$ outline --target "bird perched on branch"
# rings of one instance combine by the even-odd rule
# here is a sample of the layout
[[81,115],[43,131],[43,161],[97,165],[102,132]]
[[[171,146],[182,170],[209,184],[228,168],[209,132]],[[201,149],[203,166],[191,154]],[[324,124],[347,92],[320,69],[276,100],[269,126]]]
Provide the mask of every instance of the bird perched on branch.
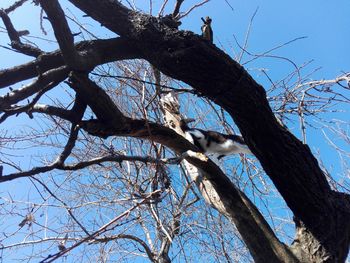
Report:
[[212,20],[208,15],[204,20],[202,16],[201,20],[202,20],[204,24],[201,26],[202,36],[203,38],[209,40],[212,44],[213,42],[213,31],[211,27],[211,24]]
[[212,153],[218,155],[218,159],[228,155],[241,153],[248,154],[252,154],[248,147],[244,141],[243,137],[238,135],[228,135],[213,131],[206,131],[201,129],[191,128],[187,124],[194,121],[194,119],[184,119],[180,121],[180,127],[185,134],[187,140],[193,142],[199,149],[205,153]]

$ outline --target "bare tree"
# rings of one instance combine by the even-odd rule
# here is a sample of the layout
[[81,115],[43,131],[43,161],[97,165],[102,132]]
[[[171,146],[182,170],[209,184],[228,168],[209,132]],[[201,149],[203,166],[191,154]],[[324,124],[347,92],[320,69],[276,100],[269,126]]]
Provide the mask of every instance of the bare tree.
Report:
[[[162,15],[169,1],[164,1],[157,18],[138,11],[132,2],[127,1],[125,6],[119,1],[68,0],[78,9],[84,12],[90,21],[96,21],[119,37],[99,40],[76,19],[65,13],[57,0],[32,2],[43,10],[39,21],[45,35],[44,20],[49,20],[59,47],[57,51],[46,52],[25,37],[31,33],[18,31],[10,18],[11,13],[26,3],[19,0],[0,13],[11,43],[12,50],[34,58],[30,62],[0,71],[0,88],[10,88],[0,99],[0,122],[5,126],[1,133],[1,182],[12,187],[15,182],[25,182],[22,187],[32,187],[34,193],[25,201],[8,196],[2,198],[3,236],[0,240],[2,255],[5,259],[11,252],[24,251],[20,256],[11,257],[49,262],[67,256],[82,261],[132,260],[136,257],[144,257],[153,262],[212,260],[226,262],[314,262],[344,262],[349,251],[350,223],[350,200],[345,188],[331,187],[328,175],[319,165],[306,143],[306,116],[319,114],[335,103],[349,103],[348,93],[350,77],[348,73],[329,81],[308,81],[300,76],[300,67],[295,65],[295,70],[279,83],[273,82],[267,93],[247,72],[240,64],[213,44],[192,32],[178,30],[180,19],[208,1],[199,2],[189,9],[181,12],[182,1],[178,0],[171,15]],[[198,123],[206,118],[204,110],[209,110],[213,117],[230,133],[233,123],[227,119],[227,114],[232,118],[256,158],[240,156],[238,162],[221,165],[214,162],[184,137],[178,123],[184,115],[198,113]],[[273,193],[273,185],[291,211],[296,230],[293,242],[289,245],[283,238],[283,226],[274,227],[275,220],[270,220],[267,213],[273,213],[271,209],[258,208],[248,197],[255,197],[251,192],[259,191],[258,197],[265,201],[264,192]],[[299,141],[283,124],[289,116],[297,116],[304,141]],[[201,100],[207,108],[187,109],[178,98],[179,94],[190,101]],[[241,61],[244,52],[254,59],[270,54],[250,55],[244,44],[237,61]],[[20,130],[14,130],[10,122],[13,118],[27,125]],[[23,163],[23,150],[32,156],[28,163]],[[72,32],[72,24],[82,32]],[[75,41],[81,35],[88,40]],[[194,254],[189,251],[189,247],[198,250]],[[31,83],[18,85],[31,79]]]

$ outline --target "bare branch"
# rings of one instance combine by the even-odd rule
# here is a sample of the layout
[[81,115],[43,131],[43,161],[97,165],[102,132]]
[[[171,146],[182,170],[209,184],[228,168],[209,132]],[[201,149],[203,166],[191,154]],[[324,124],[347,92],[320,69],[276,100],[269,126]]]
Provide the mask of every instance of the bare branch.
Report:
[[168,0],[164,0],[162,5],[158,13],[158,16],[162,16],[164,12],[164,10],[168,2]]
[[241,49],[241,52],[237,60],[240,63],[244,54],[244,53],[247,49],[248,41],[250,35],[251,29],[253,22],[254,19],[258,11],[258,7],[254,12],[250,20],[246,34],[243,46]]
[[[144,163],[165,164],[177,164],[181,162],[181,158],[167,159],[157,159],[147,156],[146,157],[142,156],[136,156],[114,155],[109,155],[96,158],[88,161],[84,161],[74,164],[63,164],[63,160],[66,155],[64,153],[69,151],[68,147],[68,143],[61,155],[55,163],[51,165],[47,166],[33,168],[32,170],[24,172],[16,173],[11,174],[0,177],[0,183],[3,182],[8,181],[19,178],[27,177],[31,177],[38,174],[47,172],[55,169],[60,170],[73,171],[82,169],[93,165],[100,164],[107,162],[115,162],[120,164],[124,161],[140,162]],[[62,159],[62,162],[59,161]]]
[[64,148],[62,152],[54,162],[48,165],[40,167],[36,167],[28,171],[16,173],[11,174],[0,177],[0,182],[3,182],[19,178],[32,176],[37,174],[46,172],[51,171],[54,169],[62,169],[64,166],[64,162],[69,156],[71,152],[75,145],[77,138],[80,126],[76,125],[77,120],[81,120],[84,114],[86,106],[81,104],[79,97],[76,98],[75,104],[73,108],[70,112],[70,114],[74,114],[73,120],[69,137],[68,141]]
[[53,170],[58,167],[56,163],[53,163],[48,165],[39,167],[35,167],[28,171],[20,172],[7,175],[3,175],[0,179],[0,183],[16,179],[25,177],[29,177],[40,173],[45,173]]
[[75,120],[74,116],[72,113],[72,111],[64,109],[58,107],[40,104],[35,104],[37,105],[34,105],[31,111],[33,113],[41,113],[46,114],[52,116],[56,116],[69,121],[74,122]]
[[62,119],[69,121],[74,124],[78,123],[81,119],[81,114],[85,111],[86,107],[86,105],[81,99],[79,95],[80,94],[76,94],[75,102],[73,108],[70,110],[63,109],[58,107],[39,104],[33,105],[30,109],[30,113],[42,113],[47,115],[60,117]]
[[147,195],[144,199],[137,203],[132,207],[128,209],[124,212],[114,218],[109,222],[101,227],[96,231],[90,235],[84,238],[77,242],[73,245],[65,250],[58,253],[54,255],[50,255],[45,259],[41,262],[44,263],[49,263],[61,257],[70,251],[84,243],[88,242],[87,241],[95,239],[97,237],[107,231],[118,221],[122,218],[128,215],[134,210],[145,203],[152,199],[153,197],[158,195],[160,191],[161,190],[157,190],[157,191],[151,193]]
[[341,84],[341,82],[350,83],[350,73],[346,73],[334,79],[327,80],[323,80],[311,81],[305,82],[297,85],[291,92],[293,92],[300,89],[304,87],[309,87],[305,90],[307,91],[316,87],[317,86],[327,86],[327,87],[331,86],[335,84],[339,84],[340,85],[344,88],[346,89],[350,89],[350,88],[342,85]]
[[105,91],[88,78],[87,74],[76,73],[72,73],[70,79],[69,85],[78,93],[85,102],[85,103],[89,105],[96,115],[100,121],[107,123],[112,127],[123,127],[125,118],[122,112],[118,108]]
[[157,164],[158,163],[162,163],[166,164],[169,163],[168,160],[162,160],[157,159],[147,156],[146,157],[142,156],[128,156],[122,155],[116,154],[118,155],[109,155],[100,157],[87,161],[80,162],[76,164],[66,165],[65,165],[60,169],[65,170],[78,170],[96,164],[100,164],[106,162],[115,162],[120,164],[124,161],[129,161],[136,162],[136,161],[144,163],[153,163]]
[[6,14],[10,14],[8,13],[12,12],[18,8],[26,2],[29,0],[20,0],[18,1],[17,1],[9,7],[4,10]]
[[175,19],[179,14],[181,6],[184,1],[185,0],[177,0],[175,5],[174,10],[172,14],[172,15]]
[[[68,213],[72,218],[80,227],[84,232],[85,234],[90,235],[88,231],[86,229],[75,216],[73,213],[71,208],[63,201],[49,189],[49,187],[44,184],[44,183],[37,179],[33,177],[32,179],[39,183],[39,184],[47,190],[50,194],[50,195],[63,204],[66,209]],[[68,238],[67,236],[66,241]]]
[[0,123],[4,122],[8,117],[16,114],[17,115],[20,113],[26,112],[30,117],[31,118],[33,118],[32,113],[35,105],[41,97],[44,94],[51,89],[57,86],[60,82],[52,81],[54,82],[49,83],[46,87],[39,91],[37,95],[35,96],[31,102],[24,106],[13,106],[12,108],[2,110],[5,112],[0,118]]
[[[86,57],[85,61],[90,69],[98,65],[113,61],[127,59],[140,58],[140,52],[135,47],[133,41],[121,38],[115,38],[111,39],[103,40],[83,41],[76,44],[76,49]],[[29,63],[0,71],[0,88],[6,87],[9,85],[14,84],[20,81],[35,77],[38,75],[38,68],[42,73],[65,65],[60,51],[55,51],[50,53],[46,53],[42,55],[37,59]]]
[[201,6],[202,6],[210,1],[211,0],[203,0],[203,1],[199,3],[194,5],[182,14],[178,15],[177,18],[180,19],[181,19],[189,15],[192,11]]
[[91,241],[91,244],[98,243],[104,243],[116,240],[117,239],[129,239],[134,241],[140,244],[144,249],[148,257],[152,262],[156,262],[154,256],[155,256],[154,254],[146,243],[141,239],[133,235],[123,234],[117,234],[119,235],[107,236],[106,236],[102,238],[97,238]]
[[64,149],[55,162],[55,164],[56,162],[58,167],[62,166],[65,161],[69,156],[71,153],[71,152],[75,145],[75,143],[77,139],[79,131],[79,126],[74,124],[73,124],[72,125],[68,141]]
[[[15,243],[10,245],[2,246],[1,245],[0,250],[3,250],[17,247],[22,246],[24,246],[38,244],[46,242],[55,241],[61,241],[65,239],[66,238],[60,237],[45,237],[45,238],[34,240],[27,240],[19,243]],[[73,238],[69,237],[68,239],[71,241],[77,241],[80,239],[76,238]]]
[[74,45],[74,38],[70,30],[64,13],[59,4],[57,0],[53,0],[47,1],[43,0],[39,2],[45,11],[48,16],[48,18],[51,23],[54,30],[55,36],[57,40],[63,55],[65,61],[72,69],[81,70],[87,70],[89,65],[85,63],[85,62],[82,58],[77,52]]
[[[302,37],[298,37],[284,43],[268,50],[260,54],[254,55],[247,52],[247,50],[245,50],[246,52],[247,53],[255,57],[253,57],[253,58],[241,64],[244,65],[245,65],[261,57],[269,57],[269,53],[292,43],[299,40],[307,38],[308,37],[304,36]],[[294,62],[293,64],[295,64]]]
[[[31,45],[27,44],[23,44],[20,39],[20,35],[19,33],[14,27],[9,17],[6,12],[7,11],[0,10],[0,15],[7,30],[7,32],[11,41],[11,46],[15,49],[22,53],[30,56],[37,57],[43,53],[40,49]],[[25,33],[29,33],[28,31]]]
[[68,75],[69,71],[67,66],[62,66],[55,69],[49,70],[38,77],[35,81],[28,85],[13,91],[5,95],[0,97],[0,112],[8,109],[11,105],[16,103],[40,91],[49,85],[51,86],[50,83],[54,82],[55,84],[59,83],[65,79]]

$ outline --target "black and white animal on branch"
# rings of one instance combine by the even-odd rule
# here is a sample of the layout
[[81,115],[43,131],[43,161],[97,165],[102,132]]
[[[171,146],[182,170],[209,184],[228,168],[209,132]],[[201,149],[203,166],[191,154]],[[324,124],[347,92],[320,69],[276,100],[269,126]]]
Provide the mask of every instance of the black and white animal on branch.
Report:
[[228,135],[213,131],[205,130],[194,128],[190,128],[187,124],[194,121],[194,119],[184,119],[180,121],[180,127],[185,134],[186,139],[192,142],[204,153],[215,154],[219,160],[220,159],[225,156],[229,155],[242,153],[245,154],[252,154],[248,147],[244,141],[243,137],[238,135]]
[[201,18],[204,24],[201,26],[202,36],[203,38],[209,40],[212,44],[213,42],[213,31],[211,27],[211,24],[212,20],[208,15],[205,19]]

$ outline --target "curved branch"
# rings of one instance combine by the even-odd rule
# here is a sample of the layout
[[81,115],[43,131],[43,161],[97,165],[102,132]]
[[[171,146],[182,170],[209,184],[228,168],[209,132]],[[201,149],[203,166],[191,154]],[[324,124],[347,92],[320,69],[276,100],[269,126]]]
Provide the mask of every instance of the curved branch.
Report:
[[[53,164],[48,166],[36,167],[28,171],[6,175],[0,176],[0,183],[3,182],[13,180],[19,178],[28,177],[54,170],[55,169],[69,171],[74,171],[82,169],[97,164],[101,164],[107,162],[115,162],[120,164],[124,161],[138,162],[147,163],[157,163],[172,164],[176,164],[181,160],[176,160],[176,163],[171,160],[156,159],[149,156],[135,156],[113,155],[108,155],[88,160],[90,161],[85,161],[79,162],[75,164],[64,164],[57,161]],[[63,160],[65,156],[62,152],[63,156],[58,158]],[[68,150],[65,151],[68,152]]]
[[7,118],[13,115],[25,112],[29,115],[30,118],[33,118],[32,114],[33,110],[32,110],[35,105],[41,97],[44,94],[48,91],[56,86],[60,83],[60,81],[56,82],[54,81],[50,83],[40,91],[38,93],[33,99],[31,102],[26,105],[22,106],[17,106],[19,107],[14,106],[9,109],[4,109],[5,114],[2,115],[0,119],[0,123],[4,122]]
[[79,130],[79,126],[74,124],[72,124],[68,141],[61,154],[60,154],[55,162],[59,168],[60,167],[64,164],[64,163],[71,153],[75,145],[76,141],[78,137]]
[[55,69],[49,70],[38,77],[35,81],[30,84],[18,89],[11,92],[5,95],[0,97],[0,112],[8,108],[13,104],[17,103],[22,100],[27,98],[43,89],[47,86],[51,85],[52,82],[56,84],[61,82],[67,78],[69,71],[67,66],[63,66]]
[[[133,41],[123,38],[111,38],[113,39],[87,41],[83,41],[76,44],[75,47],[81,55],[85,57],[88,62],[90,69],[98,65],[118,60],[140,58],[141,56]],[[38,69],[42,72],[46,72],[52,69],[61,67],[65,65],[60,51],[53,51],[55,52],[46,53],[41,55],[35,60],[22,65],[0,71],[0,89],[21,81],[35,77],[38,75]]]
[[[26,240],[22,242],[16,243],[10,245],[2,246],[1,245],[0,250],[3,250],[11,248],[15,248],[21,246],[27,246],[35,244],[38,244],[46,242],[55,241],[62,241],[67,240],[66,238],[62,237],[58,237],[54,236],[56,237],[45,237],[40,239],[32,240]],[[68,240],[71,241],[79,241],[79,239],[74,237],[69,237]]]

